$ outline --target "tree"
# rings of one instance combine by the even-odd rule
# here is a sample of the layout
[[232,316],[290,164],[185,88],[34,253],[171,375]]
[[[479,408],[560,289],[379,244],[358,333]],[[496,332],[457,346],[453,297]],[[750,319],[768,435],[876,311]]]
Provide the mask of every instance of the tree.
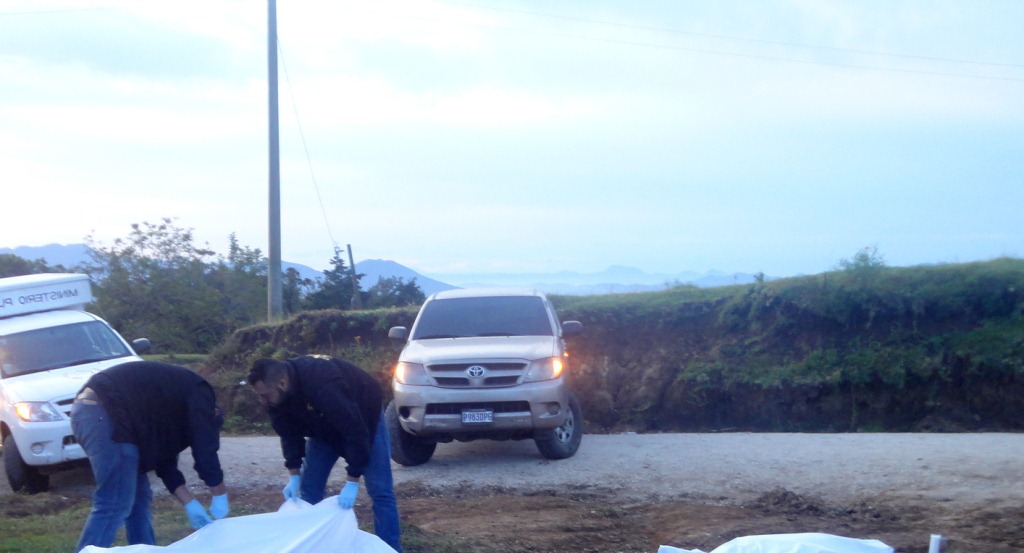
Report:
[[347,268],[340,248],[335,247],[334,255],[330,261],[332,268],[324,272],[324,278],[316,281],[313,286],[314,290],[306,296],[303,303],[305,308],[311,310],[334,309],[349,309],[352,303],[353,293],[359,293],[359,280],[365,275],[356,273],[354,280],[351,273]]
[[52,267],[48,266],[45,260],[27,260],[16,255],[12,254],[0,254],[0,277],[7,277],[50,272],[66,272],[66,269],[59,265]]
[[311,279],[303,278],[299,272],[295,268],[289,267],[284,273],[282,282],[283,310],[286,315],[293,314],[301,310],[303,295],[308,292],[314,283]]
[[87,236],[91,261],[84,268],[92,278],[96,297],[95,307],[100,314],[129,338],[149,337],[157,348],[165,351],[180,352],[207,351],[221,342],[234,325],[224,313],[221,290],[214,284],[212,265],[207,260],[215,254],[212,250],[195,245],[192,230],[176,226],[172,219],[164,218],[160,224],[143,223],[134,225],[127,239],[116,239],[111,247],[105,247]]
[[870,328],[877,316],[885,310],[887,301],[880,295],[878,283],[887,267],[883,257],[876,246],[867,246],[858,251],[852,258],[841,260],[838,265],[842,272],[838,274],[837,285],[830,290],[829,313],[837,320],[849,327],[860,325]]
[[855,273],[869,273],[885,267],[886,265],[883,255],[878,250],[877,244],[863,248],[856,253],[852,258],[840,260],[838,268]]
[[402,277],[391,276],[386,278],[382,277],[366,292],[366,308],[391,307],[398,307],[422,304],[425,300],[425,294],[417,284],[415,278],[406,283]]
[[259,249],[255,249],[240,245],[235,234],[231,233],[229,237],[229,248],[227,258],[221,258],[212,269],[210,274],[212,283],[221,293],[221,303],[225,316],[233,327],[254,324],[263,320],[266,312],[267,292],[267,274],[268,262]]

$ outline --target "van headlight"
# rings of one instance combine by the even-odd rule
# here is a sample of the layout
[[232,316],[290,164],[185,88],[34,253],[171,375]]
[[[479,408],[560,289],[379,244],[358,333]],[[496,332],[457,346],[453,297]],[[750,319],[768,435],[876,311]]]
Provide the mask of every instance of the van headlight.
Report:
[[549,380],[560,377],[565,367],[564,361],[558,357],[552,357],[532,361],[523,382],[531,382]]
[[404,362],[400,362],[396,365],[395,372],[395,380],[401,384],[414,385],[431,385],[424,368],[423,364]]
[[63,420],[60,414],[51,404],[45,402],[19,402],[14,404],[14,408],[17,415],[22,421],[29,422],[51,422]]

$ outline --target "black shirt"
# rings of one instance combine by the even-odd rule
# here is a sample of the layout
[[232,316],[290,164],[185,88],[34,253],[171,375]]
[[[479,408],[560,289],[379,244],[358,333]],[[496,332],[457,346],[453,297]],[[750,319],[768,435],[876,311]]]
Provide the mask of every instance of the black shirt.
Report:
[[202,480],[210,487],[223,483],[223,473],[218,459],[220,421],[218,417],[214,391],[208,382],[197,374],[183,367],[159,362],[138,361],[120,364],[92,376],[84,386],[94,390],[113,423],[113,442],[136,444],[139,450],[139,473],[155,470],[170,493],[186,482],[183,475],[177,468],[178,454],[190,446],[195,463],[194,468]]
[[355,365],[341,360],[319,356],[303,356],[289,360],[289,389],[282,403],[268,409],[273,427],[280,436],[285,465],[289,469],[300,468],[305,452],[305,438],[314,438],[325,443],[347,461],[346,472],[351,477],[361,477],[369,461],[369,454],[381,415],[383,395],[380,385],[375,378]]

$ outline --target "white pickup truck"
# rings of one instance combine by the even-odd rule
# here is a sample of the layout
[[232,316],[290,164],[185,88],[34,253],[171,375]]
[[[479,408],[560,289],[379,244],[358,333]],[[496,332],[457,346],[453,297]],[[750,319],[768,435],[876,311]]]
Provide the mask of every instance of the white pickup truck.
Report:
[[573,456],[582,442],[583,418],[580,404],[564,378],[569,361],[564,338],[580,335],[583,327],[579,321],[560,322],[550,302],[543,293],[533,290],[480,289],[439,292],[426,299],[410,331],[405,327],[391,327],[388,337],[405,343],[393,378],[394,398],[384,413],[391,440],[392,460],[407,467],[427,462],[432,456],[438,442],[482,440],[533,439],[542,456],[552,459],[563,459]]
[[140,359],[136,354],[146,352],[150,346],[147,339],[137,339],[130,345],[102,319],[83,310],[92,299],[90,280],[84,274],[37,274],[0,279],[0,434],[5,472],[13,491],[37,493],[48,489],[50,473],[87,463],[87,456],[71,434],[70,413],[74,396],[92,374],[121,363]]

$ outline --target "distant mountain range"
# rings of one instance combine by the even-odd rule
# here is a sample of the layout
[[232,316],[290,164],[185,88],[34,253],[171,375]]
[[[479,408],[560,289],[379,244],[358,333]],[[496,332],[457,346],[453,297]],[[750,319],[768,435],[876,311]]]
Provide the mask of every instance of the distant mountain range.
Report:
[[603,271],[592,273],[582,273],[565,271],[550,273],[489,273],[467,274],[433,274],[434,278],[462,288],[501,286],[525,286],[540,289],[550,294],[583,295],[638,292],[661,290],[678,285],[689,284],[701,287],[711,287],[755,282],[755,274],[743,273],[728,274],[716,271],[710,271],[706,273],[684,272],[671,274],[648,273],[632,267],[613,265]]
[[396,262],[387,260],[364,260],[355,263],[356,272],[366,275],[360,280],[363,290],[367,289],[377,283],[379,279],[384,279],[392,277],[399,277],[408,282],[414,279],[424,294],[429,295],[441,291],[455,289],[460,287],[427,277],[415,271]]
[[90,261],[88,253],[90,249],[84,244],[71,244],[67,245],[55,244],[51,244],[38,247],[21,246],[13,248],[0,248],[0,254],[12,254],[30,261],[43,260],[50,266],[60,265],[69,270],[80,264]]
[[[660,290],[683,284],[689,284],[701,287],[710,287],[750,283],[755,280],[754,274],[744,273],[727,274],[715,271],[704,273],[686,272],[671,274],[647,273],[635,268],[615,265],[597,273],[582,273],[565,271],[550,273],[450,273],[427,276],[394,261],[374,259],[356,262],[356,272],[365,275],[361,280],[363,289],[367,289],[383,278],[398,277],[408,282],[414,279],[426,295],[449,289],[479,287],[525,287],[538,289],[550,294],[583,295],[637,292]],[[88,261],[88,247],[84,244],[51,244],[38,247],[21,246],[14,248],[0,248],[0,254],[12,254],[27,260],[44,259],[48,265],[61,265],[69,269]],[[305,265],[282,261],[283,269],[295,268],[303,278],[315,279],[322,278],[323,273]]]

